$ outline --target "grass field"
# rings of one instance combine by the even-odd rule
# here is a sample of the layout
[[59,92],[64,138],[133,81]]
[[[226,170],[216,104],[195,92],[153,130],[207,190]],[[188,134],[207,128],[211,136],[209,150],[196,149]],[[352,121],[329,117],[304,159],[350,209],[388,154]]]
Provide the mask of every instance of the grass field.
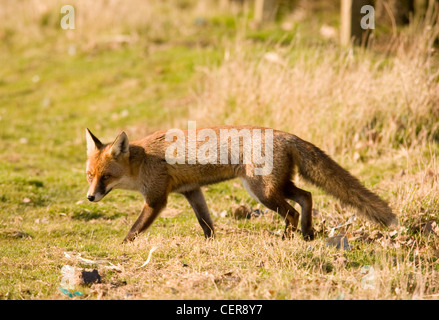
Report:
[[[341,48],[337,39],[322,33],[322,26],[338,31],[338,9],[330,7],[314,14],[287,16],[281,21],[254,28],[249,7],[238,13],[218,9],[212,2],[180,1],[69,1],[76,8],[76,30],[62,30],[59,24],[62,1],[22,1],[6,0],[0,13],[0,299],[71,299],[60,291],[63,265],[98,271],[102,282],[75,286],[83,295],[72,299],[439,299],[439,72],[437,40],[439,29],[437,8],[428,12],[427,19],[399,29],[396,35],[384,34],[378,25],[376,40],[367,48]],[[147,231],[130,244],[120,244],[142,208],[142,195],[126,191],[113,191],[98,203],[87,203],[85,128],[90,128],[102,141],[111,142],[122,129],[134,140],[159,129],[186,128],[188,120],[196,120],[198,127],[216,124],[253,124],[289,131],[319,146],[388,202],[398,217],[400,226],[391,230],[352,216],[356,214],[316,188],[298,180],[296,184],[313,193],[316,239],[306,243],[299,234],[289,241],[279,235],[285,223],[273,211],[247,220],[233,216],[239,205],[265,210],[248,195],[238,180],[205,187],[205,196],[215,223],[217,238],[207,242],[191,208],[182,196],[171,195],[167,208]],[[341,250],[329,244],[328,237],[345,236],[349,246]],[[139,269],[151,253],[149,264]]]

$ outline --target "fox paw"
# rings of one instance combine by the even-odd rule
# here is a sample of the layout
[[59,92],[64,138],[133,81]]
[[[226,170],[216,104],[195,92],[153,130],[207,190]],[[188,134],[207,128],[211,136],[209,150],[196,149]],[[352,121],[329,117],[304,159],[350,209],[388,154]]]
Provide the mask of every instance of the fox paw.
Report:
[[306,241],[310,241],[314,240],[315,236],[314,235],[314,230],[312,229],[308,230],[305,230],[303,233],[303,239]]

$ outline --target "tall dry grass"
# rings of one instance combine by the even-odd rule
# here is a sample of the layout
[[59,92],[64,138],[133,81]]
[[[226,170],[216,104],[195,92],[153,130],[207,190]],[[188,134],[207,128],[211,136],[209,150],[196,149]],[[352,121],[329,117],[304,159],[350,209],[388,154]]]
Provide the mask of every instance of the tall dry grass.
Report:
[[437,52],[432,45],[439,35],[438,10],[432,7],[426,19],[413,25],[410,29],[391,40],[384,50],[377,51],[378,46],[372,45],[368,48],[344,48],[331,44],[310,44],[300,39],[293,40],[288,47],[249,44],[244,40],[236,41],[229,45],[219,66],[205,70],[205,78],[198,89],[196,106],[192,110],[190,117],[205,125],[216,123],[238,124],[243,123],[264,125],[292,132],[319,145],[331,153],[341,152],[356,149],[362,154],[374,154],[390,147],[418,145],[439,137],[439,89],[437,63]]
[[[53,0],[42,1],[34,0],[24,1],[6,0],[1,3],[0,18],[0,40],[5,43],[16,43],[26,45],[35,45],[53,41],[53,37],[63,40],[67,37],[71,41],[82,43],[84,51],[98,42],[128,42],[147,41],[164,42],[171,38],[186,36],[195,32],[195,19],[200,16],[205,16],[217,11],[218,7],[213,0],[200,1],[188,0],[152,0],[140,1],[102,0],[98,1],[76,0],[69,1]],[[67,4],[73,6],[75,10],[75,30],[63,30],[60,26],[60,21],[64,14],[60,13],[62,6]]]

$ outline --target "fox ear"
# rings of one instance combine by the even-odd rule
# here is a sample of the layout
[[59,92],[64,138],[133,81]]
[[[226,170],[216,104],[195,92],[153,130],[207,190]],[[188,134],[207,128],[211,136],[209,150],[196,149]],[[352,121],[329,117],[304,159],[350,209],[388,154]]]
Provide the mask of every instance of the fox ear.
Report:
[[119,135],[115,140],[112,145],[110,149],[110,153],[114,158],[118,158],[120,155],[129,156],[129,141],[127,136],[125,132],[123,132],[119,134]]
[[94,136],[88,128],[86,130],[87,152],[87,155],[89,155],[98,149],[100,149],[103,145],[99,140],[99,139]]

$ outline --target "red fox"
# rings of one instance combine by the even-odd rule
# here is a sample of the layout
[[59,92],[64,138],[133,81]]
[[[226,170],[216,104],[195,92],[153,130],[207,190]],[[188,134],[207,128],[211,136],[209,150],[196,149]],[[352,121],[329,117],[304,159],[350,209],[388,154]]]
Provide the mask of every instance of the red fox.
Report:
[[[125,132],[120,133],[112,143],[104,144],[86,128],[87,152],[86,174],[89,185],[87,196],[89,201],[98,202],[113,189],[122,189],[139,191],[143,195],[145,202],[139,216],[123,241],[131,241],[140,233],[148,228],[166,205],[168,196],[172,192],[182,194],[189,202],[204,232],[206,238],[214,237],[214,226],[205,200],[200,187],[239,177],[250,195],[266,207],[278,213],[285,221],[284,237],[290,237],[293,231],[297,231],[300,215],[302,236],[306,240],[315,239],[312,224],[312,194],[297,187],[292,180],[296,174],[332,195],[343,203],[356,209],[359,214],[374,222],[387,226],[397,225],[397,219],[388,205],[378,196],[363,186],[360,181],[339,165],[317,147],[292,134],[267,128],[252,126],[219,126],[201,129],[158,131],[142,139],[130,142]],[[301,205],[301,215],[289,203],[287,198]]]

